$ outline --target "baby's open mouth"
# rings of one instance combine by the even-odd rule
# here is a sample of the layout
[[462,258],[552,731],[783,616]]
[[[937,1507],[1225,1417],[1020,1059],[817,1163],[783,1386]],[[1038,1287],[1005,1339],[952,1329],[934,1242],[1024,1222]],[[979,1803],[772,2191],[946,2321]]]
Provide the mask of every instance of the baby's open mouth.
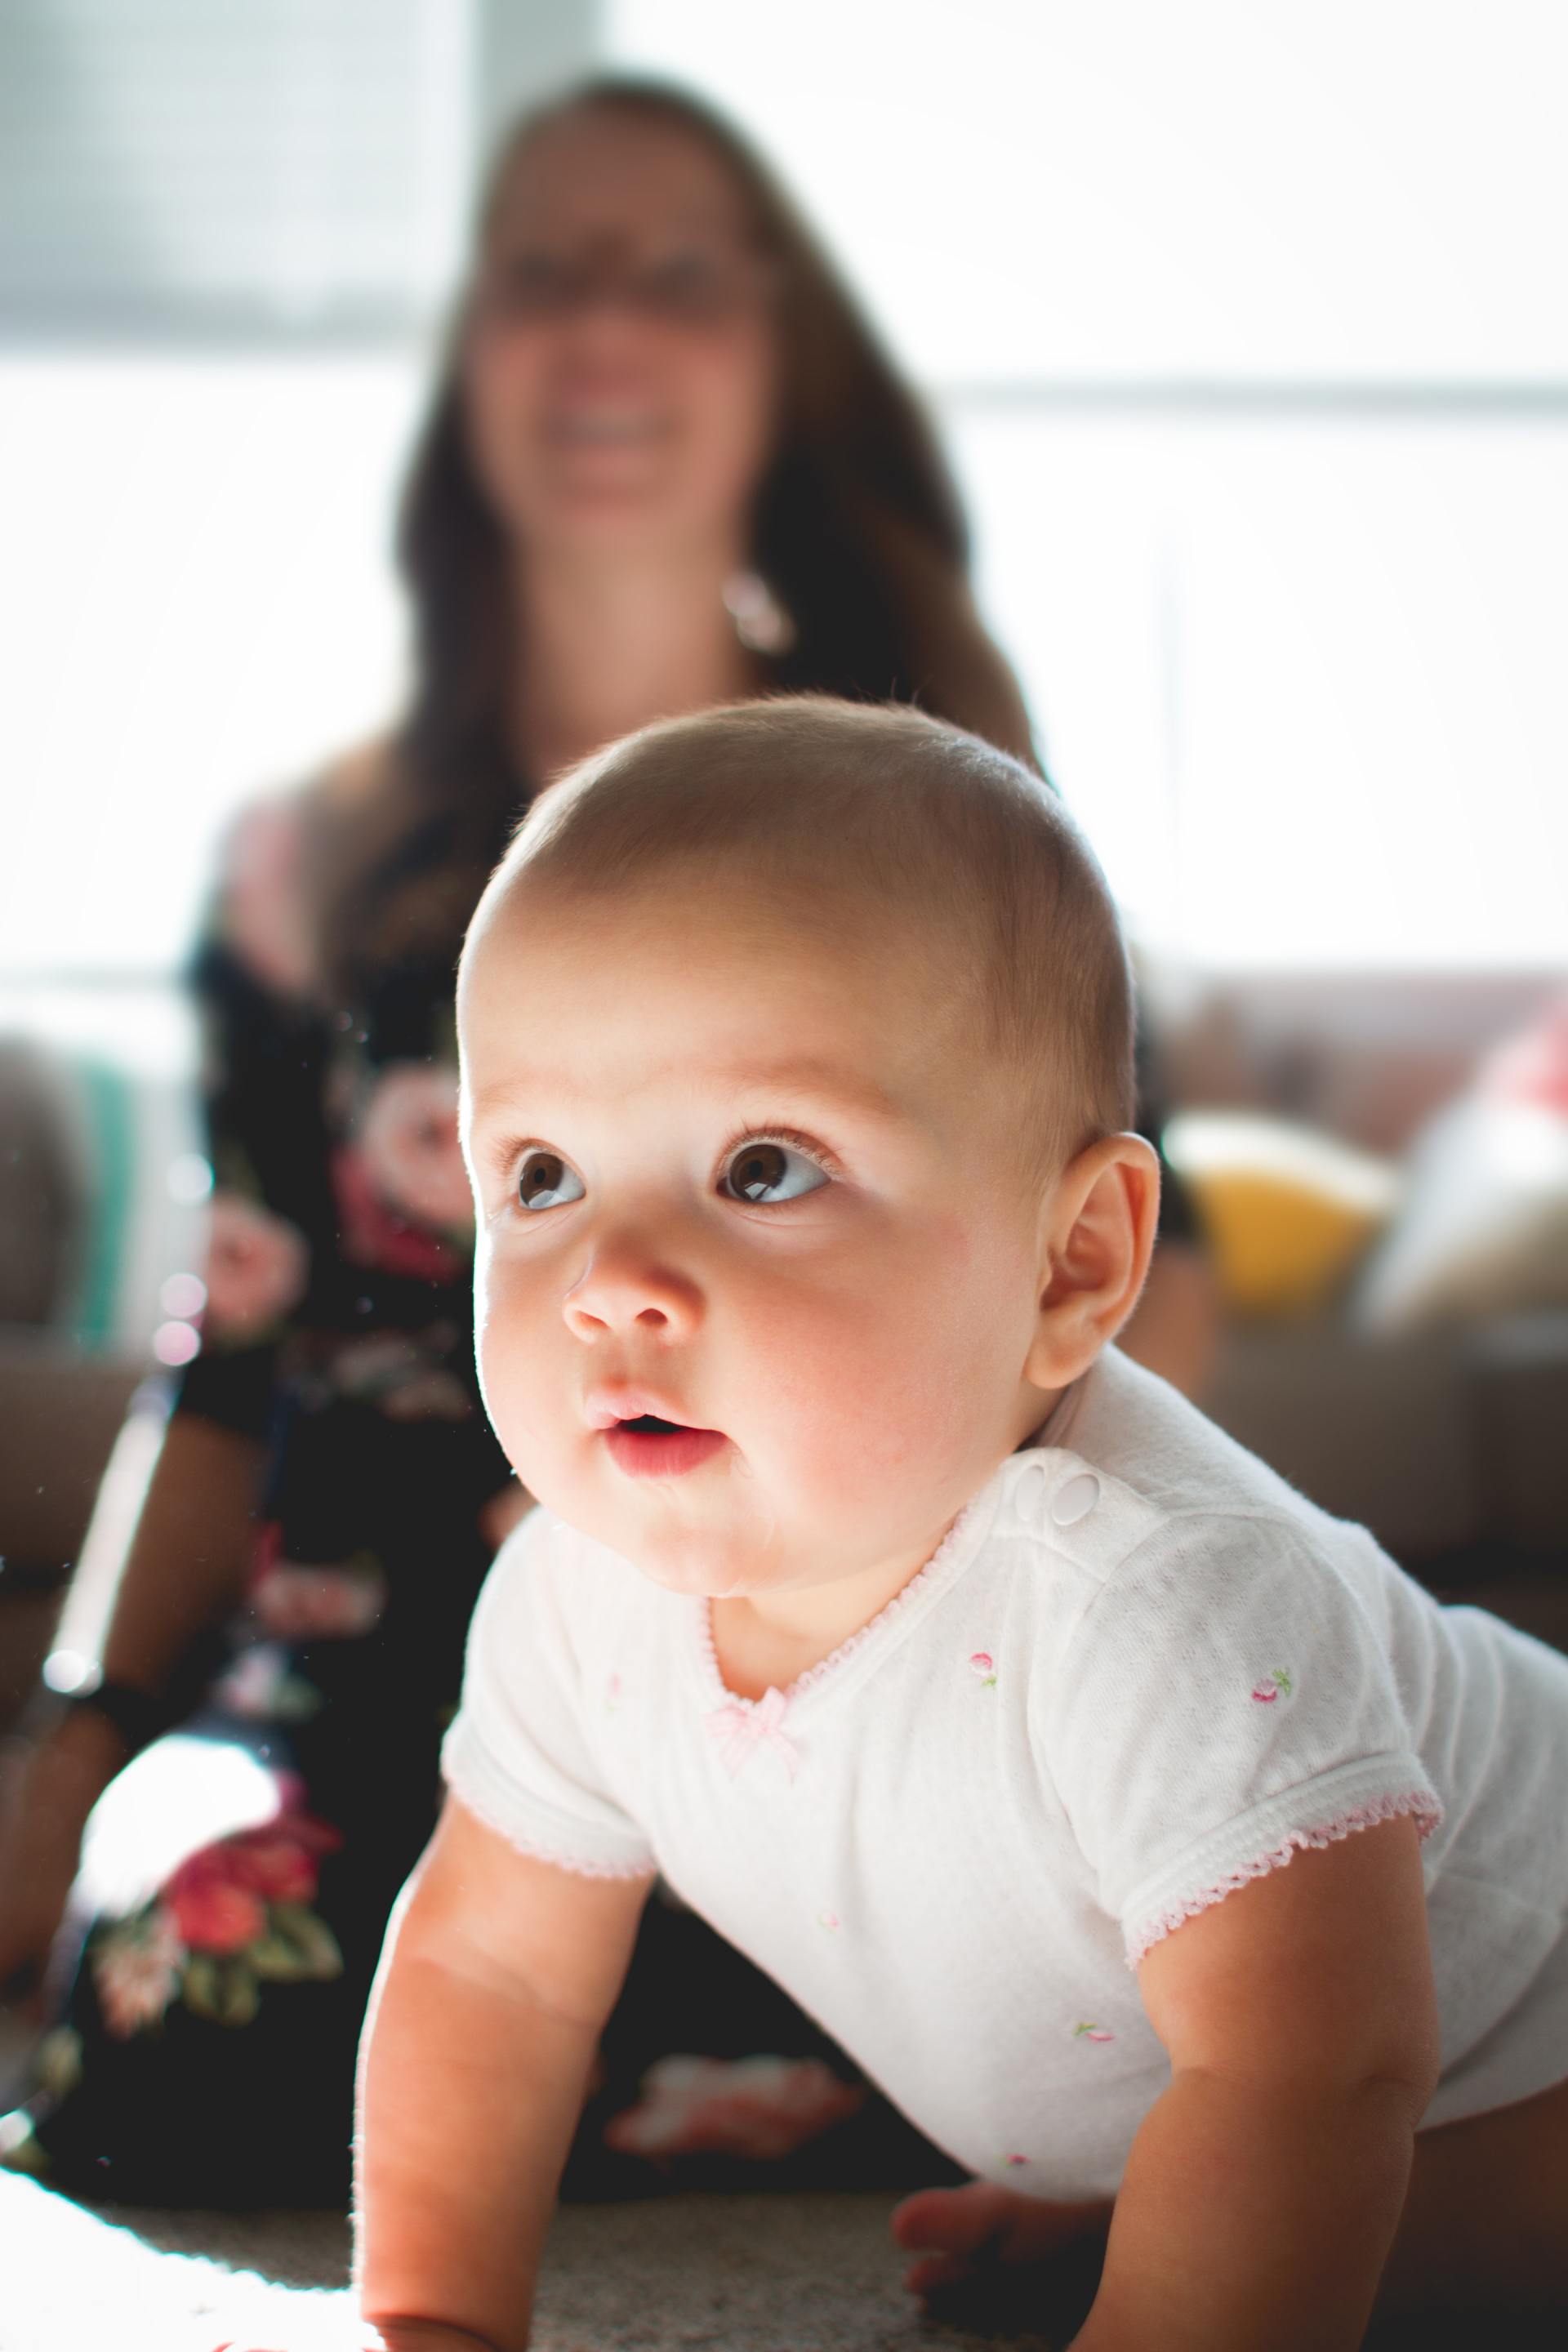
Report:
[[630,1476],[675,1478],[695,1469],[724,1450],[729,1443],[722,1432],[679,1423],[651,1412],[614,1421],[604,1433],[609,1454],[621,1471]]

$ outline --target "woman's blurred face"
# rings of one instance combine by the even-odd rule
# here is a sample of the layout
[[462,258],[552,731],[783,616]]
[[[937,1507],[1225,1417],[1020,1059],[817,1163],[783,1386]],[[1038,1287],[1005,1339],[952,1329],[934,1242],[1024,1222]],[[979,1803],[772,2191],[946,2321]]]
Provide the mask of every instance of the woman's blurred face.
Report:
[[503,188],[480,261],[464,351],[463,390],[474,469],[505,527],[533,552],[585,551],[593,546],[677,553],[727,541],[742,551],[749,506],[771,450],[777,361],[769,268],[754,245],[744,196],[718,156],[683,130],[604,107],[561,121],[533,140]]

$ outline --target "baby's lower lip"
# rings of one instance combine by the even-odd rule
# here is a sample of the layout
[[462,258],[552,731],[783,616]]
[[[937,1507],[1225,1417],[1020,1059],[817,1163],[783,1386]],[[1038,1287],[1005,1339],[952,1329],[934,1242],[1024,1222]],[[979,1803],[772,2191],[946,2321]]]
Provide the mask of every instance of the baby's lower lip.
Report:
[[605,1442],[617,1466],[631,1476],[671,1476],[682,1475],[708,1460],[729,1442],[722,1432],[689,1426],[654,1431],[642,1430],[626,1423],[616,1423],[605,1431]]

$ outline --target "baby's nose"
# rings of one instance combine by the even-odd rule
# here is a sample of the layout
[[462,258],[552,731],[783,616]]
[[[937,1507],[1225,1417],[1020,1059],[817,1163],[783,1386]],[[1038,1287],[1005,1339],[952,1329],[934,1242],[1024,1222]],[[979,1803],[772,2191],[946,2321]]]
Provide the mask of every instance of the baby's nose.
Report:
[[569,1328],[584,1339],[609,1330],[620,1334],[637,1332],[664,1339],[685,1337],[695,1329],[700,1318],[700,1298],[695,1283],[677,1269],[653,1259],[626,1253],[598,1256],[566,1296],[564,1312]]

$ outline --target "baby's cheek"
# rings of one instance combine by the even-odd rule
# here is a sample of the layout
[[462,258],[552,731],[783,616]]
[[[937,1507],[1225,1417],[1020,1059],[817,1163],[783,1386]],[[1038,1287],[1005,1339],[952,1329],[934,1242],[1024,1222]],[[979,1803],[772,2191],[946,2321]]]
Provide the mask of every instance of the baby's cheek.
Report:
[[918,1307],[910,1321],[890,1300],[847,1289],[817,1303],[812,1315],[783,1314],[776,1320],[759,1395],[773,1394],[778,1424],[803,1474],[820,1496],[841,1507],[864,1507],[869,1482],[903,1473],[913,1442],[911,1403],[922,1387],[917,1335]]
[[531,1391],[540,1352],[530,1344],[528,1324],[520,1300],[509,1295],[505,1281],[488,1277],[481,1267],[476,1281],[476,1361],[481,1394],[491,1423],[514,1468],[520,1468],[519,1455],[527,1450],[536,1417]]
[[1000,1425],[1013,1402],[1030,1318],[1031,1282],[1016,1249],[957,1215],[931,1220],[922,1232],[919,1251],[859,1318],[855,1341],[866,1349],[856,1385],[865,1405],[860,1442],[893,1473],[943,1485],[972,1456],[979,1431],[994,1423]]

